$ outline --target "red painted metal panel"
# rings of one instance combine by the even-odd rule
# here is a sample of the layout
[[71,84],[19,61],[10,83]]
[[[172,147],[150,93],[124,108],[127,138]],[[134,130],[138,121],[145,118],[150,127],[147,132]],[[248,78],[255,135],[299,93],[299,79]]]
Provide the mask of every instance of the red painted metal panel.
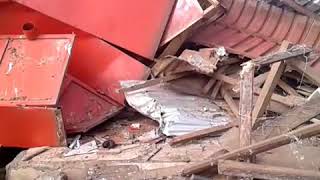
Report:
[[177,2],[170,17],[169,21],[163,36],[162,38],[161,45],[163,45],[171,40],[186,29],[196,22],[202,18],[203,14],[203,10],[197,0],[177,0]]
[[116,93],[116,91],[119,87],[119,81],[124,80],[138,80],[145,79],[148,69],[141,63],[132,58],[105,42],[95,37],[56,20],[24,6],[16,3],[11,2],[9,3],[0,3],[0,34],[21,34],[22,32],[21,28],[24,23],[31,22],[35,25],[40,34],[76,33],[76,37],[73,48],[68,73],[106,96],[108,96],[120,103],[124,105],[124,98],[123,94]]
[[21,36],[0,36],[0,41],[8,42],[4,53],[0,55],[1,59],[0,70],[0,106],[34,105],[55,105],[58,99],[60,88],[62,83],[69,59],[73,42],[74,35],[42,35],[44,36],[39,36],[37,40],[31,41]]
[[[66,85],[64,80],[58,104],[61,108],[66,129],[68,133],[83,132],[111,117],[124,107],[124,95],[115,92],[120,86],[118,81],[125,80],[136,80],[145,79],[148,69],[141,63],[132,58],[105,42],[87,33],[81,31],[31,9],[16,3],[11,2],[9,3],[0,3],[0,34],[22,34],[21,28],[24,23],[31,22],[35,25],[40,34],[75,33],[76,37],[73,46],[68,70],[68,74],[73,76],[70,86]],[[103,108],[96,108],[94,117],[84,110],[84,106],[97,106]],[[67,115],[73,112],[79,115],[72,118]],[[0,52],[1,54],[1,47],[7,46],[0,41]]]
[[58,104],[61,108],[63,117],[65,130],[69,133],[85,132],[104,121],[105,121],[106,117],[111,117],[118,113],[118,112],[124,107],[106,96],[103,96],[97,93],[91,88],[86,85],[80,81],[69,75],[67,75],[64,81],[62,93]]
[[1,116],[0,121],[0,146],[11,147],[25,147],[23,148],[42,146],[61,146],[66,145],[65,134],[64,135],[63,124],[60,114],[60,111],[54,108],[37,108],[19,107],[21,108],[13,107],[0,107],[0,112]]
[[89,1],[69,0],[52,0],[48,1],[38,0],[15,0],[18,2],[68,24],[99,37],[103,39],[147,58],[153,58],[158,47],[163,33],[169,17],[174,5],[175,0],[161,0],[157,1],[145,0],[132,1],[124,0],[93,0]]
[[76,37],[75,45],[73,49],[72,59],[70,63],[69,70],[68,72],[75,77],[91,87],[101,94],[110,97],[120,103],[124,105],[124,97],[122,93],[117,93],[117,91],[120,87],[119,81],[124,80],[129,80],[146,79],[147,73],[149,69],[141,63],[125,54],[119,50],[101,40],[94,38],[90,36],[86,37],[82,36],[82,37],[78,39]]

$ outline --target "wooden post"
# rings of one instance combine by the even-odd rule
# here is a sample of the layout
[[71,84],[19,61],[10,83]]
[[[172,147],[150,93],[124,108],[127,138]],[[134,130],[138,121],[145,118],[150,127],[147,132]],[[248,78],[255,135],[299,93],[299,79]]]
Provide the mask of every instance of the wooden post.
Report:
[[240,82],[240,102],[239,106],[240,118],[240,129],[239,133],[240,141],[240,147],[244,147],[250,145],[251,143],[252,120],[253,96],[253,90],[254,68],[254,64],[250,61],[246,63],[245,63],[240,74],[241,81]]
[[262,165],[240,162],[233,161],[229,160],[220,160],[218,163],[218,170],[219,174],[223,174],[224,175],[242,177],[249,178],[266,179],[289,180],[300,180],[304,179],[313,180],[319,180],[320,178],[320,172],[318,171],[306,170],[290,168],[273,166],[266,165]]
[[218,160],[235,159],[239,157],[246,157],[267,151],[294,142],[298,139],[304,139],[316,135],[320,133],[320,123],[314,123],[316,124],[309,125],[287,133],[271,138],[267,139],[251,145],[235,150],[220,156],[214,158],[189,165],[183,169],[182,174],[183,176],[199,173],[209,168],[213,170],[217,170],[217,166]]

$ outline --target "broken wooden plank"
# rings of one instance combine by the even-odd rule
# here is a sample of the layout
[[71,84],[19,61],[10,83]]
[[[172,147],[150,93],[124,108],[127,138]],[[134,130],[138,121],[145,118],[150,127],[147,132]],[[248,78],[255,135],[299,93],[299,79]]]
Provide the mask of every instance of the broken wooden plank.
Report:
[[215,79],[216,77],[216,79],[232,85],[236,85],[240,82],[236,79],[232,78],[232,77],[221,74],[215,74],[213,75]]
[[[259,74],[258,76],[254,77],[254,88],[260,88],[265,81],[267,77],[269,72],[264,72],[266,73]],[[240,84],[235,85],[232,89],[233,91],[237,93],[240,92]]]
[[[301,97],[293,96],[284,96],[274,93],[271,96],[271,100],[275,101],[288,106],[289,107],[293,107],[295,106],[304,104],[306,101],[306,99]],[[262,89],[258,88],[254,88],[254,93],[258,95],[260,95],[262,91]]]
[[294,69],[300,73],[308,79],[312,81],[313,83],[319,87],[320,87],[320,77],[318,72],[309,66],[307,62],[300,60],[296,60],[298,61],[291,61],[287,63]]
[[268,55],[260,57],[257,58],[252,60],[257,66],[263,66],[272,64],[278,62],[286,60],[286,62],[289,61],[297,60],[296,56],[300,56],[304,55],[305,56],[312,51],[312,49],[304,46],[298,45],[293,46],[289,49],[287,51],[288,44],[289,46],[288,42],[284,42],[287,43],[281,47],[279,51],[273,54]]
[[219,92],[221,87],[223,84],[223,82],[222,81],[218,81],[214,87],[211,94],[211,98],[214,99],[216,98]]
[[174,58],[172,57],[164,57],[166,58],[158,59],[156,63],[156,64],[152,67],[151,72],[154,77],[156,77],[168,67],[174,60]]
[[[203,94],[207,94],[213,86],[214,84],[217,80],[215,77],[215,75],[213,75],[213,76],[208,82],[203,89]],[[220,67],[214,74],[220,74],[224,72],[228,66],[222,66],[224,67]]]
[[219,174],[221,174],[231,176],[242,177],[262,179],[266,179],[289,180],[300,180],[305,179],[312,180],[316,180],[320,179],[320,172],[318,171],[307,170],[290,168],[284,167],[265,165],[254,164],[250,163],[240,162],[229,160],[219,160],[218,165],[218,170]]
[[263,130],[264,134],[265,134],[263,139],[267,139],[267,138],[276,136],[283,133],[287,132],[295,128],[308,121],[319,114],[320,114],[320,97],[311,100],[307,102],[303,105],[295,107],[296,108],[291,109],[286,113],[278,117],[274,120],[273,126],[269,126],[264,128]]
[[[278,94],[274,93],[271,96],[271,100],[277,102],[278,102],[287,106],[291,107],[305,103],[306,100],[304,98],[296,96],[282,96]],[[262,89],[261,88],[257,88],[256,85],[260,84],[263,78],[264,77],[259,77],[258,80],[261,81],[256,83],[254,78],[254,94],[259,95],[262,91]],[[238,83],[232,89],[233,92],[237,93],[240,91],[240,87]],[[229,76],[228,77],[228,82],[234,84],[237,80]],[[220,78],[218,79],[224,80],[227,78]],[[226,82],[225,80],[224,82]]]
[[189,141],[201,138],[214,134],[220,133],[227,130],[227,129],[231,128],[236,124],[232,123],[229,123],[224,125],[208,128],[201,130],[195,131],[184,135],[178,136],[172,139],[169,143],[171,146],[173,145],[185,143]]
[[234,101],[232,97],[228,91],[227,89],[226,89],[222,86],[220,89],[220,93],[221,95],[224,99],[228,105],[235,116],[235,117],[239,118],[240,117],[239,114],[239,110],[238,106]]
[[284,71],[285,65],[283,62],[280,62],[273,64],[267,78],[261,91],[260,91],[258,99],[254,107],[253,114],[252,112],[253,120],[253,124],[256,122],[257,118],[263,115],[270,100],[272,96],[274,90],[277,84],[277,82],[280,78],[283,71]]
[[208,82],[204,87],[202,91],[203,94],[207,94],[214,85],[217,80],[216,78],[211,78]]
[[118,92],[120,93],[133,91],[148,87],[156,85],[160,83],[162,83],[170,81],[181,78],[188,75],[192,74],[192,72],[182,72],[184,73],[170,74],[166,76],[154,79],[148,80],[141,84],[139,84],[132,86],[119,89]]
[[183,169],[182,174],[185,176],[199,173],[209,168],[216,171],[218,160],[235,159],[239,157],[246,157],[264,152],[296,141],[300,139],[304,139],[318,134],[320,133],[320,123],[314,123],[316,124],[309,125],[287,133],[271,138],[267,139],[251,145],[241,148],[235,150],[220,156],[214,158],[189,165]]
[[[270,111],[275,112],[281,114],[286,112],[291,108],[286,105],[282,103],[280,103],[276,101],[272,100],[267,107],[267,111]],[[258,97],[255,94],[253,103],[255,103]],[[235,100],[235,101],[238,105],[239,101],[239,100]]]
[[253,96],[254,98],[253,91],[254,69],[254,64],[251,62],[247,62],[243,67],[241,72],[240,75],[241,80],[240,81],[240,105],[239,103],[240,111],[240,131],[239,135],[240,139],[240,147],[244,147],[250,145],[251,143],[252,120]]
[[[267,78],[261,91],[257,101],[254,107],[253,113],[252,114],[253,118],[252,123],[253,121],[253,126],[256,122],[257,118],[263,115],[270,100],[273,92],[285,68],[285,63],[283,62],[278,62],[274,64],[273,64]],[[281,52],[286,50],[288,46],[288,42],[284,41],[281,46],[279,51]]]
[[320,20],[319,16],[318,16],[311,11],[300,5],[295,2],[293,1],[295,0],[281,0],[281,2],[288,6],[292,8],[296,11],[302,14],[310,17],[314,19]]
[[286,83],[280,79],[278,82],[279,87],[284,90],[287,94],[300,97],[300,96],[295,89],[294,89]]
[[151,70],[152,74],[156,77],[172,62],[172,59],[170,59],[164,58],[170,55],[176,55],[176,54],[181,47],[185,40],[189,37],[199,28],[214,21],[220,17],[224,14],[224,9],[220,7],[219,6],[219,2],[215,1],[213,1],[209,7],[204,11],[203,18],[201,19],[197,22],[190,26],[177,36],[173,39],[172,39],[159,56],[158,58],[161,59],[165,59],[164,62],[157,62]]

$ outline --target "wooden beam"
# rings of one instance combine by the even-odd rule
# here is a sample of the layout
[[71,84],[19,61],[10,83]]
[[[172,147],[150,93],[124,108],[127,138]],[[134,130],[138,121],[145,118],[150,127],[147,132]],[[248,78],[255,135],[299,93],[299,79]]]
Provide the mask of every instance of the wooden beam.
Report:
[[150,80],[148,80],[141,84],[139,84],[132,86],[124,88],[118,89],[119,94],[120,93],[133,91],[148,87],[156,85],[162,83],[170,81],[181,78],[188,75],[192,74],[192,72],[184,72],[182,73],[172,74],[162,77]]
[[240,82],[238,80],[233,78],[229,76],[224,75],[219,73],[220,74],[214,74],[213,77],[216,78],[216,79],[232,85],[236,85]]
[[279,87],[284,90],[284,91],[290,95],[296,96],[300,97],[300,96],[295,89],[294,89],[286,83],[280,79],[278,82]]
[[[294,107],[295,106],[304,104],[306,101],[306,99],[301,97],[293,96],[284,96],[274,93],[271,96],[271,100],[275,101],[288,106],[290,107]],[[258,88],[254,88],[254,93],[258,95],[260,95],[262,91],[262,89]]]
[[[265,81],[267,77],[269,72],[264,72],[266,73],[259,74],[258,76],[254,77],[254,82],[253,80],[254,84],[254,88],[260,88],[260,87]],[[233,91],[237,93],[240,92],[240,84],[235,85],[232,89]]]
[[151,68],[151,72],[154,77],[156,77],[163,71],[173,62],[175,58],[171,57],[166,57],[164,58],[158,59],[155,65]]
[[[271,98],[272,101],[278,102],[287,106],[292,107],[298,105],[300,105],[306,102],[305,98],[297,96],[284,96],[274,93],[272,93]],[[254,80],[254,94],[259,95],[261,94],[262,90],[262,89],[255,86],[260,83],[261,83],[262,77],[258,77],[260,78],[258,80],[261,82],[256,82],[256,77]],[[234,86],[234,88],[232,88],[233,91],[237,93],[240,91],[240,87],[238,83],[237,85]],[[236,81],[236,79],[231,80],[234,81]],[[229,78],[231,78],[230,76]]]
[[[214,84],[217,80],[214,75],[213,76],[208,82],[203,89],[203,94],[207,94],[210,90]],[[220,67],[214,74],[220,74],[224,72],[228,66],[222,66],[224,67]]]
[[240,147],[244,147],[250,145],[251,143],[252,120],[253,96],[254,97],[253,91],[254,69],[254,64],[250,61],[244,65],[240,74],[240,105],[239,103],[240,111],[240,129],[239,133],[240,141]]
[[311,11],[298,4],[295,2],[293,1],[295,0],[281,0],[281,2],[288,6],[292,8],[296,11],[302,14],[318,20],[320,20],[320,17],[319,19],[318,15],[315,14]]
[[237,119],[241,118],[240,117],[239,114],[239,110],[238,106],[234,101],[232,97],[228,91],[227,89],[226,89],[222,86],[220,89],[220,93],[226,102]]
[[214,87],[211,94],[211,98],[214,99],[216,98],[219,92],[221,87],[223,84],[223,82],[222,81],[218,81]]
[[184,135],[178,136],[172,139],[169,143],[171,146],[173,145],[185,143],[189,141],[201,138],[214,134],[220,133],[229,129],[233,127],[234,127],[235,124],[233,123],[229,123],[227,124],[215,127],[208,128],[201,130],[195,131]]
[[264,165],[254,164],[242,162],[233,161],[229,160],[220,160],[218,163],[218,170],[219,174],[230,176],[242,177],[249,178],[266,179],[289,180],[300,180],[304,179],[313,180],[319,180],[320,178],[320,172],[318,171],[306,170],[283,167],[266,165]]
[[[255,105],[254,108],[252,115],[253,117],[253,121],[252,119],[253,125],[254,125],[258,117],[262,116],[263,115],[270,100],[274,90],[285,68],[285,63],[283,62],[277,62],[271,66],[271,69],[265,82],[261,92]],[[281,52],[286,50],[288,46],[288,42],[284,41],[281,46],[279,51]]]
[[306,55],[312,51],[312,49],[310,48],[304,47],[300,45],[293,46],[289,49],[287,49],[288,45],[289,45],[288,42],[284,42],[285,44],[280,49],[280,51],[273,54],[268,55],[260,57],[257,58],[252,60],[257,66],[263,66],[272,64],[278,62],[286,60],[287,61],[291,60],[290,61],[296,60],[298,59],[294,57],[305,55]]
[[294,69],[300,73],[308,79],[314,83],[312,84],[318,85],[316,86],[320,87],[320,79],[319,72],[312,68],[305,62],[301,60],[296,60],[298,61],[291,61],[287,63]]
[[286,113],[274,119],[274,121],[273,126],[269,126],[264,128],[264,139],[266,139],[270,137],[273,137],[278,135],[289,131],[296,128],[302,124],[308,121],[319,114],[320,114],[320,98],[316,98],[307,102],[303,105],[295,107],[296,108],[291,109]]
[[320,133],[320,123],[314,123],[316,124],[309,125],[287,133],[271,138],[267,139],[251,145],[235,150],[220,156],[214,158],[189,165],[182,170],[182,175],[187,176],[187,175],[196,174],[208,169],[216,170],[218,161],[219,160],[235,159],[239,157],[246,157],[264,152],[294,142],[298,139],[304,139],[316,135]]
[[214,85],[217,80],[217,79],[213,77],[213,79],[212,77],[204,87],[202,91],[203,94],[207,94]]

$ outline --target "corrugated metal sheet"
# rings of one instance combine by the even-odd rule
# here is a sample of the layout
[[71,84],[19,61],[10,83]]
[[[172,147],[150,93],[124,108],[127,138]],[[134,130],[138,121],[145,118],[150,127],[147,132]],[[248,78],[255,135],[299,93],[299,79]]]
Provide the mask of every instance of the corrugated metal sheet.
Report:
[[[159,84],[154,86],[149,87],[130,92],[125,93],[126,99],[129,105],[144,115],[149,117],[158,122],[161,130],[165,135],[170,136],[181,135],[206,128],[224,125],[231,122],[231,118],[209,99],[185,94],[174,91],[169,88],[168,84]],[[122,81],[121,84],[124,87],[128,87],[145,82],[143,81]]]
[[264,55],[277,50],[283,40],[287,40],[293,43],[300,44],[304,44],[312,47],[317,50],[320,50],[320,22],[311,18],[269,4],[263,1],[251,0],[221,0],[221,4],[227,9],[227,14],[221,19],[200,30],[190,41],[211,47],[218,46],[224,46],[229,52],[243,55],[250,58],[255,58],[259,56]]

